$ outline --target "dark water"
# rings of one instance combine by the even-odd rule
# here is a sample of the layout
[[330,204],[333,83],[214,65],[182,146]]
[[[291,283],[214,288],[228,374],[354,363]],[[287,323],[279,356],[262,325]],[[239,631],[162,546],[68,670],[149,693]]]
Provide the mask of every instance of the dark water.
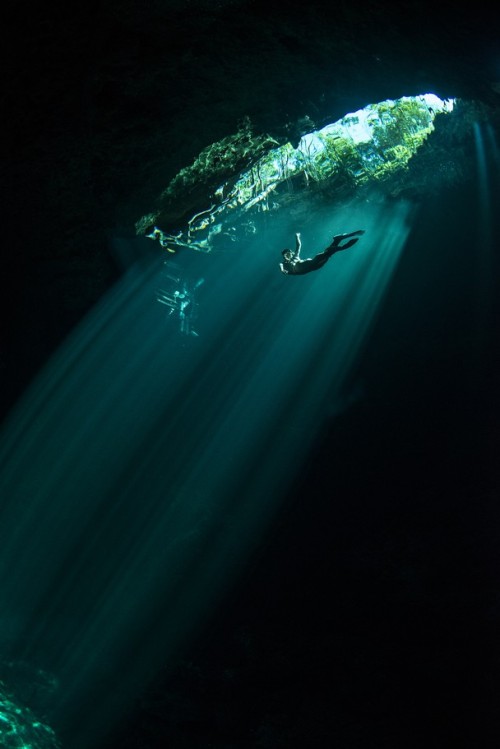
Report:
[[444,746],[451,742],[468,745],[491,742],[498,733],[498,529],[499,519],[498,444],[498,224],[485,233],[484,209],[474,185],[422,204],[377,321],[352,371],[352,382],[363,382],[363,396],[334,418],[326,419],[296,478],[276,522],[242,583],[176,671],[150,698],[121,739],[127,747],[139,736],[151,747],[167,741],[173,746],[325,746]]
[[[198,336],[187,337],[156,299],[161,260],[133,264],[118,287],[82,323],[20,403],[4,433],[2,459],[1,591],[6,622],[4,649],[11,659],[36,662],[58,682],[57,698],[42,709],[68,749],[154,747],[444,746],[464,740],[469,746],[497,731],[499,602],[498,595],[498,220],[493,209],[497,192],[495,154],[490,144],[482,162],[479,149],[477,181],[416,205],[378,198],[312,214],[298,227],[291,216],[271,222],[242,253],[232,244],[212,256],[181,254],[172,261],[182,275],[205,279],[199,290]],[[301,229],[305,255],[326,245],[334,233],[362,228],[367,232],[354,249],[333,258],[321,272],[304,278],[284,278],[277,269],[279,251]]]

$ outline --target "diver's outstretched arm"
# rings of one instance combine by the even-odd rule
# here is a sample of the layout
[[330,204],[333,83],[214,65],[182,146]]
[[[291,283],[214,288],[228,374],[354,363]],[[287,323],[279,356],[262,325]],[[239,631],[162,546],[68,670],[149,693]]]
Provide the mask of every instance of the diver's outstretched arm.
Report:
[[301,244],[300,233],[296,233],[296,241],[295,258],[298,259],[300,255],[301,248]]

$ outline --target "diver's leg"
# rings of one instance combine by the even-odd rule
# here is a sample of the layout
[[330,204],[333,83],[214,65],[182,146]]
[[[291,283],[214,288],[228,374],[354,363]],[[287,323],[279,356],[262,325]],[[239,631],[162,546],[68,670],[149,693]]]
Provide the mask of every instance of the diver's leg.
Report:
[[306,261],[302,261],[308,263],[308,267],[306,272],[319,269],[319,268],[323,267],[331,255],[326,250],[309,259]]
[[355,237],[355,238],[348,240],[345,244],[341,246],[337,246],[336,251],[340,251],[345,250],[349,248],[355,244],[358,241],[359,237]]
[[[331,245],[324,250],[321,254],[326,256],[328,258],[332,256],[335,253],[344,249],[347,249],[347,246],[340,246],[340,242],[344,239],[344,235],[338,235],[333,238]],[[356,239],[352,240],[349,240],[353,243],[358,240]]]
[[[338,251],[344,250],[349,248],[355,244],[359,239],[360,236],[365,233],[364,230],[360,230],[353,232],[334,236],[331,245],[327,248],[326,252],[330,255]],[[346,239],[351,238],[349,237],[354,237],[354,239],[351,239],[343,245],[339,244]]]
[[365,230],[358,230],[353,232],[340,235],[341,238],[349,238],[353,236],[360,236],[365,233]]
[[364,234],[366,232],[363,230],[359,230],[349,233],[341,234],[333,236],[332,244],[336,244],[337,245],[342,241],[351,237],[358,237]]

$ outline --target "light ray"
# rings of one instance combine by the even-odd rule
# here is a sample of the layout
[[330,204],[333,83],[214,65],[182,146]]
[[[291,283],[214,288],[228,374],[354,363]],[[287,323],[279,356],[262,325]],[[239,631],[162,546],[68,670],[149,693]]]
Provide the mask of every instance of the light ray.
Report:
[[367,229],[356,247],[331,259],[322,271],[303,278],[287,278],[278,272],[279,252],[289,228],[274,221],[268,236],[245,253],[214,257],[215,277],[204,288],[205,324],[210,331],[188,348],[178,348],[178,338],[160,326],[154,288],[159,266],[130,273],[67,342],[19,406],[3,433],[0,482],[3,501],[0,555],[1,604],[19,622],[10,649],[25,658],[41,658],[48,670],[55,672],[63,685],[51,721],[71,734],[74,749],[94,748],[160,666],[165,669],[234,583],[289,490],[324,420],[342,403],[342,388],[367,335],[410,230],[410,208],[406,203],[346,205],[332,216],[317,214],[316,235],[306,238],[322,249],[339,230]]

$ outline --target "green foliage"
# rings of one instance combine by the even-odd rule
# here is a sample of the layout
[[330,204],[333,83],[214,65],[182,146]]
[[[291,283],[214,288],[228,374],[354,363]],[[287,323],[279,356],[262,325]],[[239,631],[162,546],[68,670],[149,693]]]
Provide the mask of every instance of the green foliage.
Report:
[[382,150],[389,149],[397,145],[403,145],[409,148],[418,147],[432,129],[432,117],[427,106],[422,105],[417,99],[405,98],[393,102],[389,101],[369,107],[376,115],[372,123],[373,140]]
[[289,142],[281,147],[269,151],[263,156],[246,172],[242,174],[228,195],[229,202],[241,205],[256,199],[261,195],[268,193],[269,189],[292,176],[296,169],[295,158],[295,151]]
[[351,181],[355,181],[357,176],[363,171],[363,162],[359,151],[350,137],[345,137],[327,134],[320,137],[324,144],[324,150],[322,154],[321,164],[322,178],[325,179],[334,175]]
[[160,200],[164,201],[177,196],[181,192],[188,191],[198,185],[221,181],[250,162],[255,161],[276,142],[267,135],[257,136],[253,134],[249,120],[245,119],[238,131],[234,134],[212,144],[204,149],[191,165],[181,170],[171,182],[161,196]]
[[259,194],[268,196],[270,186],[279,184],[293,175],[303,173],[306,182],[320,183],[333,180],[354,186],[374,178],[378,180],[391,176],[394,172],[404,167],[433,128],[433,116],[427,105],[420,100],[407,97],[396,101],[387,101],[367,107],[372,138],[369,144],[355,142],[349,133],[348,126],[357,124],[358,119],[355,114],[344,118],[335,130],[316,133],[316,143],[300,147],[295,151],[289,143],[266,154],[247,172],[241,175],[232,192],[233,204],[243,205],[249,201],[258,202]]
[[[190,166],[180,171],[160,197],[163,205],[182,196],[192,198],[191,205],[195,206],[199,190],[203,196],[211,192],[213,204],[192,216],[186,229],[168,241],[209,252],[213,238],[226,232],[228,223],[233,224],[237,214],[252,210],[266,211],[278,208],[297,189],[318,188],[324,194],[336,194],[346,190],[350,191],[372,180],[379,181],[388,180],[407,169],[407,164],[433,129],[433,119],[440,110],[439,99],[435,110],[431,108],[425,96],[404,98],[371,105],[319,131],[304,136],[296,149],[289,143],[279,146],[270,136],[253,134],[247,119],[236,133],[204,149]],[[146,216],[139,229],[162,213]]]

